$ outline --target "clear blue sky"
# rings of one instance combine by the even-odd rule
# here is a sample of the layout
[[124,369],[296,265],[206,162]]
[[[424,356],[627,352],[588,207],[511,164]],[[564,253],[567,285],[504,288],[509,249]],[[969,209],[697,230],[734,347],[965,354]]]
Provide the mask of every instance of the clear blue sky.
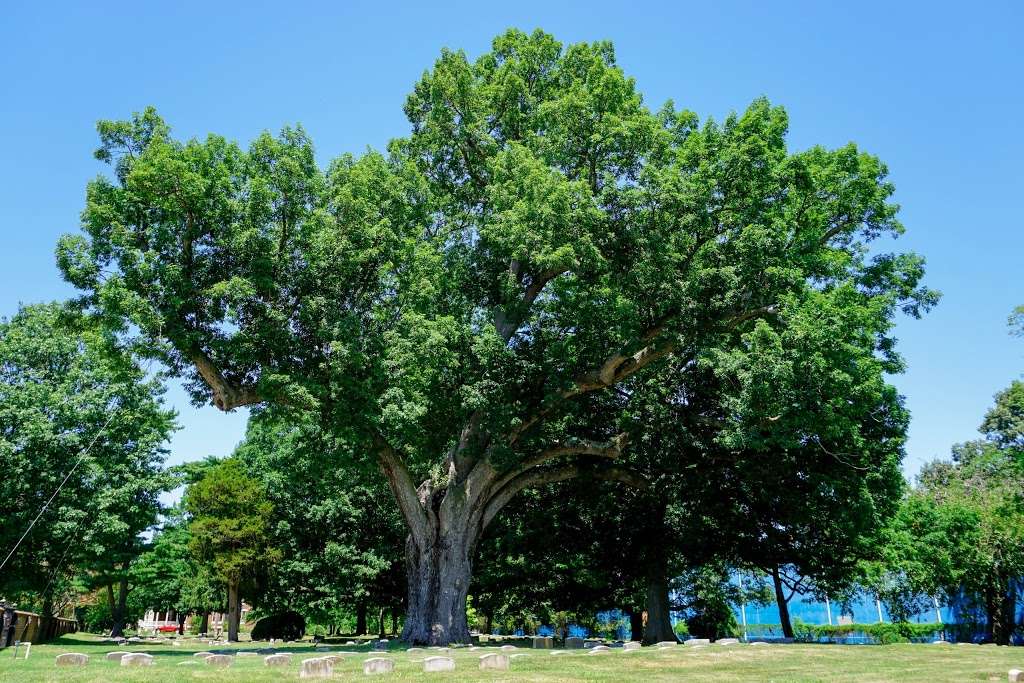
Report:
[[[1024,139],[1021,117],[1024,106],[1024,2],[922,3],[535,2],[413,3],[220,3],[7,2],[0,25],[0,130],[3,134],[0,191],[0,315],[9,316],[22,303],[70,296],[54,265],[53,246],[60,233],[76,230],[86,182],[102,169],[92,158],[97,118],[120,118],[153,103],[184,138],[218,132],[246,143],[261,131],[300,121],[312,133],[322,163],[343,152],[358,152],[408,132],[401,106],[412,85],[445,45],[479,55],[503,29],[542,27],[564,42],[611,38],[622,64],[654,107],[671,97],[678,105],[718,119],[763,94],[790,111],[793,149],[855,142],[888,162],[908,231],[898,246],[927,256],[930,285],[944,292],[942,304],[922,321],[902,320],[897,331],[910,371],[896,380],[914,414],[906,470],[912,475],[923,461],[947,454],[950,444],[971,438],[994,393],[1024,371],[1024,343],[1007,336],[1005,321],[1013,306],[1024,303]],[[185,428],[172,443],[172,462],[229,452],[244,432],[244,415],[190,408],[179,388],[170,393]]]

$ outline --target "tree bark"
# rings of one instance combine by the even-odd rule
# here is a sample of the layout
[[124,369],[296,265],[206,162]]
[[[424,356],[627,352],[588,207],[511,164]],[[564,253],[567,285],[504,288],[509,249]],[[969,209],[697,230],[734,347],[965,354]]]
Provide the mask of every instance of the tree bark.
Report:
[[1016,590],[1011,580],[996,579],[994,588],[986,593],[986,640],[1001,645],[1008,645],[1016,626],[1015,620]]
[[356,624],[355,635],[365,635],[367,632],[367,606],[363,603],[359,603],[356,608]]
[[185,624],[187,618],[187,613],[183,612],[179,612],[177,616],[178,626],[178,635],[184,636]]
[[385,607],[381,606],[378,611],[378,635],[379,639],[383,640],[386,636],[385,630]]
[[[410,535],[406,545],[406,560],[408,580],[408,611],[401,638],[411,644],[444,646],[453,643],[469,643],[470,637],[466,614],[466,603],[472,570],[471,556],[475,543],[467,529],[455,527],[443,529],[439,523],[432,525],[433,537],[418,542]],[[457,517],[453,522],[466,522]]]
[[53,601],[52,596],[48,590],[44,596],[41,610],[40,629],[40,639],[43,641],[49,640],[53,635],[55,628],[55,620],[53,617]]
[[643,631],[643,643],[650,644],[666,641],[674,641],[678,640],[671,623],[669,597],[668,582],[664,574],[664,567],[653,568],[648,577],[648,584],[646,605],[647,621]]
[[208,634],[209,624],[209,616],[210,616],[208,611],[203,611],[201,619],[199,629],[199,633],[204,634]]
[[390,631],[391,635],[397,635],[398,631],[398,607],[394,606],[391,609],[391,627]]
[[634,606],[630,611],[631,640],[643,640],[644,620],[644,614],[642,610]]
[[776,599],[780,617],[780,621],[784,637],[793,639],[794,635],[788,608],[788,601],[785,596],[784,589],[778,566],[773,566],[771,571]]
[[228,638],[229,642],[238,642],[238,636],[240,620],[240,612],[239,585],[237,581],[231,581],[228,585]]
[[[111,637],[123,637],[125,624],[128,587],[127,568],[125,568],[125,573],[121,578],[119,582],[117,600],[113,605],[112,614],[112,622]],[[112,599],[113,593],[112,587],[107,586],[110,589],[108,594]]]

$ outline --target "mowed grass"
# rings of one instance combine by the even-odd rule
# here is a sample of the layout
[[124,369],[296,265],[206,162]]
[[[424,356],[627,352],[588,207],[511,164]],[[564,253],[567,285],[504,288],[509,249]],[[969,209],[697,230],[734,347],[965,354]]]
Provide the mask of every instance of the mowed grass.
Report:
[[[584,681],[737,681],[848,681],[852,682],[915,681],[929,682],[1005,681],[1010,668],[1024,668],[1024,648],[977,646],[896,645],[884,646],[782,645],[755,647],[745,645],[687,648],[681,645],[667,650],[645,648],[632,654],[617,650],[595,656],[578,650],[553,657],[549,651],[520,649],[526,656],[514,658],[509,672],[479,671],[479,655],[499,651],[497,647],[459,648],[445,654],[456,659],[456,672],[423,673],[422,658],[439,653],[407,653],[395,642],[389,653],[370,653],[367,647],[332,647],[336,652],[350,652],[334,669],[333,681],[520,681],[544,683]],[[13,648],[0,651],[0,682],[88,682],[161,683],[171,681],[239,682],[297,680],[302,659],[323,655],[307,643],[280,646],[276,651],[293,653],[293,661],[290,667],[267,668],[262,656],[237,658],[230,668],[219,670],[194,660],[191,653],[214,648],[190,639],[183,645],[133,645],[119,647],[89,635],[76,634],[51,643],[33,646],[29,660],[13,660]],[[145,652],[157,658],[153,667],[125,667],[104,659],[105,653],[117,650]],[[396,660],[394,673],[369,677],[362,673],[362,661],[371,656],[385,656]],[[53,658],[63,652],[80,652],[91,656],[85,667],[56,667]],[[252,650],[264,644],[242,643],[230,649]]]

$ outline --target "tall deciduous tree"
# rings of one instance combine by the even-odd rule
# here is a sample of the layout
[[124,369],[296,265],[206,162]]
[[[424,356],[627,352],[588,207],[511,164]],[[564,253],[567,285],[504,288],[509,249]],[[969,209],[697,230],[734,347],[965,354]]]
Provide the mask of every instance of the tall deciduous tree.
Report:
[[649,381],[715,349],[737,345],[756,327],[774,325],[783,302],[839,287],[913,309],[932,297],[918,287],[922,262],[916,255],[868,254],[865,244],[880,235],[901,233],[883,163],[853,146],[791,153],[786,149],[787,115],[763,99],[719,124],[669,106],[654,114],[617,63],[610,42],[563,46],[547,34],[508,31],[477,61],[446,49],[406,100],[412,135],[392,142],[388,155],[343,156],[322,171],[301,128],[259,137],[246,151],[218,136],[180,143],[152,109],[123,122],[101,122],[99,158],[113,164],[114,175],[91,182],[80,235],[62,238],[57,259],[66,277],[85,292],[84,301],[111,321],[172,342],[154,353],[187,382],[198,402],[211,401],[223,410],[264,403],[313,412],[327,429],[374,455],[408,526],[406,640],[437,644],[468,639],[465,604],[476,546],[485,527],[522,489],[581,475],[639,483],[636,474],[614,463],[624,449],[623,424],[598,406],[634,381]]
[[273,506],[262,483],[249,475],[242,462],[235,458],[229,458],[205,471],[203,477],[189,486],[184,497],[184,506],[191,516],[190,530],[191,548],[196,558],[210,568],[212,577],[227,586],[229,623],[228,640],[238,641],[243,582],[254,582],[280,558],[280,551],[269,544]]
[[[338,614],[355,614],[371,605],[399,612],[404,599],[403,562],[404,526],[385,484],[346,443],[321,430],[315,421],[280,418],[271,411],[262,411],[251,418],[245,439],[235,454],[246,465],[247,471],[264,485],[275,512],[270,529],[273,546],[280,549],[283,556],[269,580],[262,585],[257,600],[264,611],[294,610],[303,614],[309,622],[326,624],[337,623]],[[395,582],[402,588],[396,593]]]
[[986,614],[986,638],[1005,646],[1016,629],[1017,582],[1024,570],[1024,479],[1007,451],[985,441],[974,441],[954,447],[953,462],[936,462],[922,469],[918,487],[907,500],[890,532],[889,552],[891,573],[907,588],[902,592],[910,594],[943,595],[950,601],[963,594]]
[[139,534],[156,522],[160,495],[171,483],[161,469],[165,442],[175,427],[173,412],[164,407],[160,382],[147,376],[126,348],[110,333],[95,329],[79,316],[57,304],[25,306],[11,320],[0,322],[0,496],[6,508],[0,519],[0,544],[5,558],[52,495],[52,501],[0,573],[0,593],[8,597],[38,598],[42,611],[49,615],[53,601],[52,589],[63,574],[79,571],[109,587],[115,634],[122,630],[127,590],[126,568],[140,548]]

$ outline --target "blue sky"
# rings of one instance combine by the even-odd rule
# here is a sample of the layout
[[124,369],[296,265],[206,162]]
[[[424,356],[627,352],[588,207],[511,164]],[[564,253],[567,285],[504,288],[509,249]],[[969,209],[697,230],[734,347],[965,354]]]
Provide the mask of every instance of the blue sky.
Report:
[[[300,121],[314,137],[322,163],[343,152],[358,152],[408,132],[401,105],[414,82],[445,45],[479,55],[507,27],[543,28],[564,42],[611,38],[623,66],[654,108],[669,98],[703,116],[720,118],[763,94],[789,109],[792,148],[856,142],[888,162],[908,234],[897,245],[928,257],[928,283],[945,294],[942,303],[923,320],[901,320],[897,331],[910,371],[895,380],[913,413],[906,469],[912,475],[924,461],[947,454],[951,443],[971,438],[994,393],[1024,372],[1024,342],[1008,337],[1005,319],[1015,305],[1024,304],[1024,211],[1024,140],[1020,120],[1024,104],[1024,3],[769,3],[765,2],[561,3],[547,1],[497,3],[279,3],[7,3],[0,26],[0,130],[3,136],[0,180],[0,315],[9,316],[23,303],[71,296],[55,268],[52,249],[59,234],[76,230],[86,182],[103,168],[92,159],[97,118],[121,118],[152,103],[183,138],[216,132],[246,143],[261,131]],[[191,408],[179,387],[169,393],[185,427],[172,442],[172,462],[229,453],[244,431],[245,415]]]

